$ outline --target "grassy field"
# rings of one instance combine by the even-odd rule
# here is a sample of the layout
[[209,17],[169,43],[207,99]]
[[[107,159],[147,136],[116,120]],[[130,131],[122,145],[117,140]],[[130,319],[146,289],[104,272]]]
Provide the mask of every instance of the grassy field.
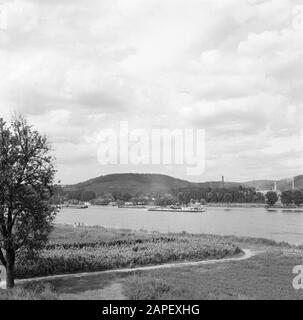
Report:
[[303,290],[293,290],[292,283],[294,276],[292,272],[294,266],[303,264],[303,252],[299,250],[287,249],[271,246],[258,246],[252,245],[250,249],[261,250],[260,253],[248,260],[222,263],[192,267],[176,268],[118,274],[110,274],[92,275],[76,278],[56,279],[41,283],[56,290],[56,299],[73,300],[78,299],[107,300],[122,299],[141,300],[145,299],[152,300],[170,299],[175,300],[181,299],[190,300],[281,300],[303,300]]
[[194,299],[203,300],[303,300],[303,290],[293,290],[292,283],[294,276],[292,273],[293,266],[303,264],[302,252],[298,252],[289,249],[285,250],[269,248],[266,251],[248,260],[217,265],[166,270],[159,270],[146,273],[138,273],[127,278],[123,279],[123,290],[128,299],[136,300],[145,299],[153,300],[170,299],[181,299],[190,300]]
[[248,260],[213,264],[194,267],[175,268],[135,272],[123,274],[92,275],[75,279],[58,279],[48,282],[57,289],[58,299],[91,299],[96,300],[100,299],[163,300],[167,299],[176,300],[180,299],[191,300],[303,300],[303,290],[293,290],[292,283],[294,276],[292,272],[294,266],[303,264],[303,252],[299,250],[287,249],[271,246],[253,246],[249,247],[254,250],[261,250],[257,255]]
[[[147,299],[151,300],[166,299],[236,300],[243,299],[247,300],[262,299],[303,300],[303,290],[295,291],[292,286],[293,276],[292,271],[294,266],[303,264],[303,247],[293,247],[286,243],[276,243],[272,240],[228,236],[175,234],[164,234],[141,232],[134,232],[127,230],[113,230],[96,227],[92,228],[77,228],[58,226],[51,235],[51,241],[39,260],[32,269],[27,262],[22,270],[27,275],[34,274],[39,275],[45,274],[99,270],[129,266],[160,264],[167,262],[178,262],[186,260],[198,260],[220,258],[241,254],[240,248],[253,250],[258,254],[247,260],[216,263],[211,265],[142,271],[81,276],[76,278],[63,278],[41,281],[26,287],[20,286],[9,292],[0,292],[0,299],[91,299],[95,300],[114,299]],[[41,263],[46,261],[52,262],[47,269]]]
[[236,255],[241,254],[241,249],[230,241],[219,237],[182,235],[168,235],[156,233],[135,232],[124,230],[109,230],[98,227],[91,227],[73,228],[69,226],[58,226],[51,236],[50,242],[36,259],[27,260],[25,264],[23,258],[16,262],[16,278],[27,278],[60,274],[86,272],[92,272],[122,268],[131,268],[139,266],[156,265],[169,262],[192,261],[211,259],[219,259]]
[[0,288],[0,300],[56,300],[58,299],[58,295],[56,291],[53,286],[47,283],[45,284],[30,284],[22,286],[18,286],[11,290],[1,290]]

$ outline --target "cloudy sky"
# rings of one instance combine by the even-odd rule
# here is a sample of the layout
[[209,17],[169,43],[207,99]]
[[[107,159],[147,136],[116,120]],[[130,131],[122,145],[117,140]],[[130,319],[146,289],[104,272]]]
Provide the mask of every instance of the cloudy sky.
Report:
[[[227,180],[243,181],[252,179],[281,178],[303,173],[303,6],[295,0],[61,0],[0,0],[0,115],[7,119],[16,111],[26,116],[35,127],[49,136],[57,159],[58,177],[64,183],[71,183],[112,172],[159,172],[195,181],[218,180],[223,173]],[[146,165],[132,166],[102,166],[98,161],[95,137],[105,128],[115,127],[122,120],[127,120],[132,128],[201,128],[206,130],[206,171],[200,176],[187,177],[184,166]]]

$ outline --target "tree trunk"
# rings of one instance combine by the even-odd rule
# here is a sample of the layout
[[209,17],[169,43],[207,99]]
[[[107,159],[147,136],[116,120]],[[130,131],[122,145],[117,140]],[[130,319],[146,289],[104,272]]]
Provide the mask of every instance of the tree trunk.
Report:
[[7,251],[6,254],[6,276],[7,288],[9,289],[13,288],[15,284],[14,277],[15,259],[15,252],[13,251]]

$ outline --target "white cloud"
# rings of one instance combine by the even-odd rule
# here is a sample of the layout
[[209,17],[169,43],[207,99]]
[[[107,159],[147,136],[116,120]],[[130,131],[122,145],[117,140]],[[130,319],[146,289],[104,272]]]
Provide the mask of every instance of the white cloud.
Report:
[[[224,170],[231,179],[262,178],[301,173],[302,167],[300,154],[302,143],[301,125],[303,120],[302,102],[303,68],[302,50],[303,27],[303,11],[299,1],[289,0],[260,1],[256,0],[237,1],[233,0],[144,0],[91,0],[89,7],[84,0],[14,0],[6,2],[8,25],[6,30],[0,30],[0,114],[7,118],[16,110],[26,115],[40,129],[48,134],[53,142],[58,160],[60,177],[68,183],[84,179],[90,162],[89,177],[122,168],[98,167],[96,150],[85,139],[105,127],[115,126],[119,120],[129,120],[132,127],[202,127],[206,129],[208,148],[207,154],[208,168],[204,176],[196,179],[216,179]],[[180,177],[187,178],[179,167],[176,171]],[[167,169],[163,167],[156,170],[170,173],[173,168]]]

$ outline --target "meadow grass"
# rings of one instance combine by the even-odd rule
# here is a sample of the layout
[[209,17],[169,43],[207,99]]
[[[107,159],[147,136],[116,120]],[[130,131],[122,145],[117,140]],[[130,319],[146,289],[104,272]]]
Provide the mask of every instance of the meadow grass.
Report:
[[0,300],[57,300],[58,296],[53,286],[47,283],[48,284],[29,284],[20,286],[16,286],[15,288],[8,290],[1,290],[0,288]]
[[161,270],[157,270],[146,272],[138,272],[134,275],[129,276],[123,280],[124,286],[124,293],[130,300],[142,300],[146,299],[153,300],[251,300],[303,300],[303,295],[302,290],[294,290],[292,283],[294,276],[292,272],[294,266],[299,265],[303,263],[302,252],[289,249],[282,250],[277,248],[267,251],[248,260],[208,266],[191,267],[179,269]]
[[302,247],[292,246],[284,242],[280,243],[270,240],[245,237],[206,235],[193,235],[183,232],[178,234],[110,229],[99,227],[86,227],[74,228],[70,226],[57,226],[50,237],[50,241],[46,248],[33,263],[22,261],[17,270],[22,277],[60,273],[68,273],[86,271],[98,271],[109,268],[116,268],[152,264],[160,264],[165,262],[191,260],[191,261],[224,257],[239,253],[240,247],[256,249],[264,252],[248,260],[195,267],[176,268],[118,274],[91,275],[77,278],[56,279],[39,282],[32,286],[18,287],[9,292],[0,292],[0,299],[26,299],[30,300],[55,299],[69,295],[88,298],[90,294],[96,298],[100,292],[113,284],[122,283],[122,295],[135,300],[145,299],[154,300],[170,299],[174,300],[183,299],[187,300],[198,299],[204,300],[271,299],[303,299],[302,293],[293,289],[292,284],[293,277],[292,270],[295,265],[302,265],[303,259]]

